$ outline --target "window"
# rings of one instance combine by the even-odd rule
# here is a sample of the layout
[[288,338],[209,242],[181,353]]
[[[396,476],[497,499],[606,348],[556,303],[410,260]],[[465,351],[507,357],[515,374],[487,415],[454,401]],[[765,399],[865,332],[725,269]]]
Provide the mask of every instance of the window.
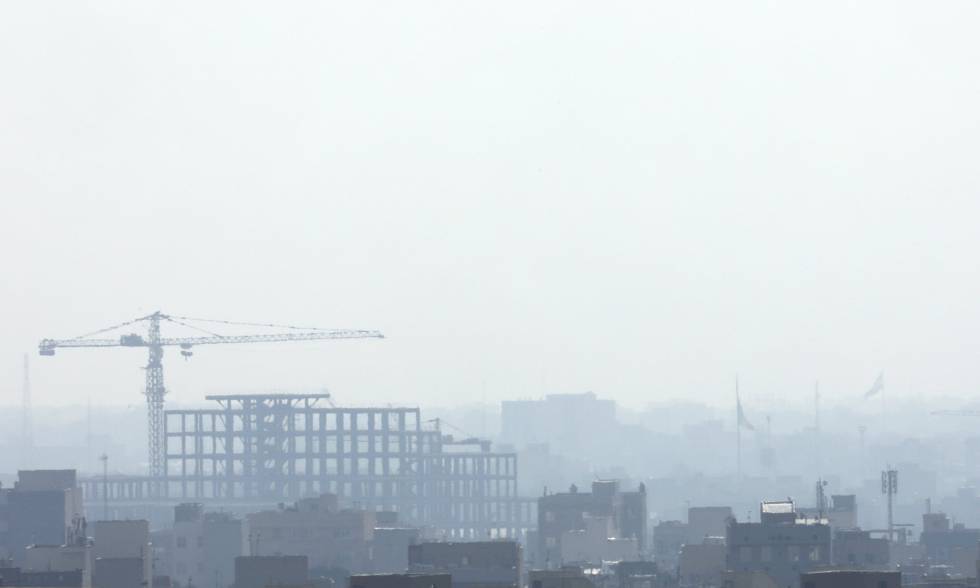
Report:
[[811,546],[809,549],[809,560],[812,562],[816,562],[820,560],[820,556],[821,550],[819,546]]
[[801,554],[800,551],[800,547],[796,545],[791,545],[788,549],[789,561],[796,562],[800,561]]
[[772,559],[772,546],[762,546],[760,555],[761,561],[766,562],[770,562]]

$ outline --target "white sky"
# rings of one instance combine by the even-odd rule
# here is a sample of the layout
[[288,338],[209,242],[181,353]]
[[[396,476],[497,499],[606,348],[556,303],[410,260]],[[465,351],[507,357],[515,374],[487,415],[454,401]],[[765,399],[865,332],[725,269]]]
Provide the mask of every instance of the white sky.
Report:
[[329,387],[343,403],[445,404],[590,390],[634,407],[676,396],[729,403],[734,373],[741,373],[745,393],[807,403],[817,376],[829,402],[853,399],[884,369],[889,393],[975,395],[979,389],[980,103],[980,2],[340,2],[243,3],[23,2],[0,3],[0,246],[3,274],[0,290],[0,405],[19,401],[22,353],[32,352],[35,404],[141,403],[143,351],[77,350],[36,358],[37,339],[72,336],[161,308],[171,313],[238,320],[382,329],[388,340],[204,348],[188,363],[169,353],[167,376],[175,402],[196,402],[204,393]]

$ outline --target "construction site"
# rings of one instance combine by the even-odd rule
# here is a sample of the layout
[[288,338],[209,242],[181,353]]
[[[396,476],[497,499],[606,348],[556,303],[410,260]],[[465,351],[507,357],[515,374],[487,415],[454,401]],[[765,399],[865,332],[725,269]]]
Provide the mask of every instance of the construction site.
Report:
[[[489,441],[471,437],[460,439],[443,432],[439,419],[425,420],[418,407],[336,407],[328,394],[248,394],[207,396],[213,408],[166,411],[162,358],[164,346],[177,346],[185,359],[191,357],[196,344],[259,343],[383,337],[378,331],[329,330],[175,317],[158,312],[74,339],[45,339],[39,345],[40,354],[48,357],[65,348],[147,347],[146,388],[149,472],[145,475],[84,477],[78,480],[86,503],[95,508],[140,512],[152,517],[152,511],[188,501],[244,511],[330,493],[359,508],[398,512],[400,520],[429,528],[452,538],[522,537],[536,522],[536,500],[517,496],[517,454],[494,452]],[[229,336],[208,331],[201,337],[161,337],[161,322],[197,328],[194,321],[281,328],[279,333]],[[92,337],[136,323],[145,323],[147,335],[128,333],[109,339]]]

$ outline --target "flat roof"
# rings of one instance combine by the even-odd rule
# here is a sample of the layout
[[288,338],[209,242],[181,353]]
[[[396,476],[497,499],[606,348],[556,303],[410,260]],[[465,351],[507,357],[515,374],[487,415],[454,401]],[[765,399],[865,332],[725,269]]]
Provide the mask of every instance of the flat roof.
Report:
[[330,394],[320,393],[299,394],[291,393],[274,393],[260,394],[240,394],[218,395],[209,395],[205,396],[205,400],[238,400],[261,399],[326,399],[331,398]]

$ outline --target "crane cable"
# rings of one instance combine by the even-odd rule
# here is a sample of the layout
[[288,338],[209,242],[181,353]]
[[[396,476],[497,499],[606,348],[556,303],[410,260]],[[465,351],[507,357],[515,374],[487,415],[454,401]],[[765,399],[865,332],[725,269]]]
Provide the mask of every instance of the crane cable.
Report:
[[208,335],[220,338],[225,338],[228,336],[209,331],[205,329],[176,320],[173,317],[167,316],[165,318],[170,322],[204,333]]
[[181,316],[171,316],[171,318],[180,319],[188,321],[193,321],[215,323],[238,326],[244,326],[267,327],[307,331],[333,331],[338,329],[329,329],[318,327],[308,327],[289,325],[231,321],[215,319],[209,319]]
[[72,341],[89,337],[107,332],[145,320],[150,317],[142,317],[105,328],[85,334],[69,339],[67,340]]

